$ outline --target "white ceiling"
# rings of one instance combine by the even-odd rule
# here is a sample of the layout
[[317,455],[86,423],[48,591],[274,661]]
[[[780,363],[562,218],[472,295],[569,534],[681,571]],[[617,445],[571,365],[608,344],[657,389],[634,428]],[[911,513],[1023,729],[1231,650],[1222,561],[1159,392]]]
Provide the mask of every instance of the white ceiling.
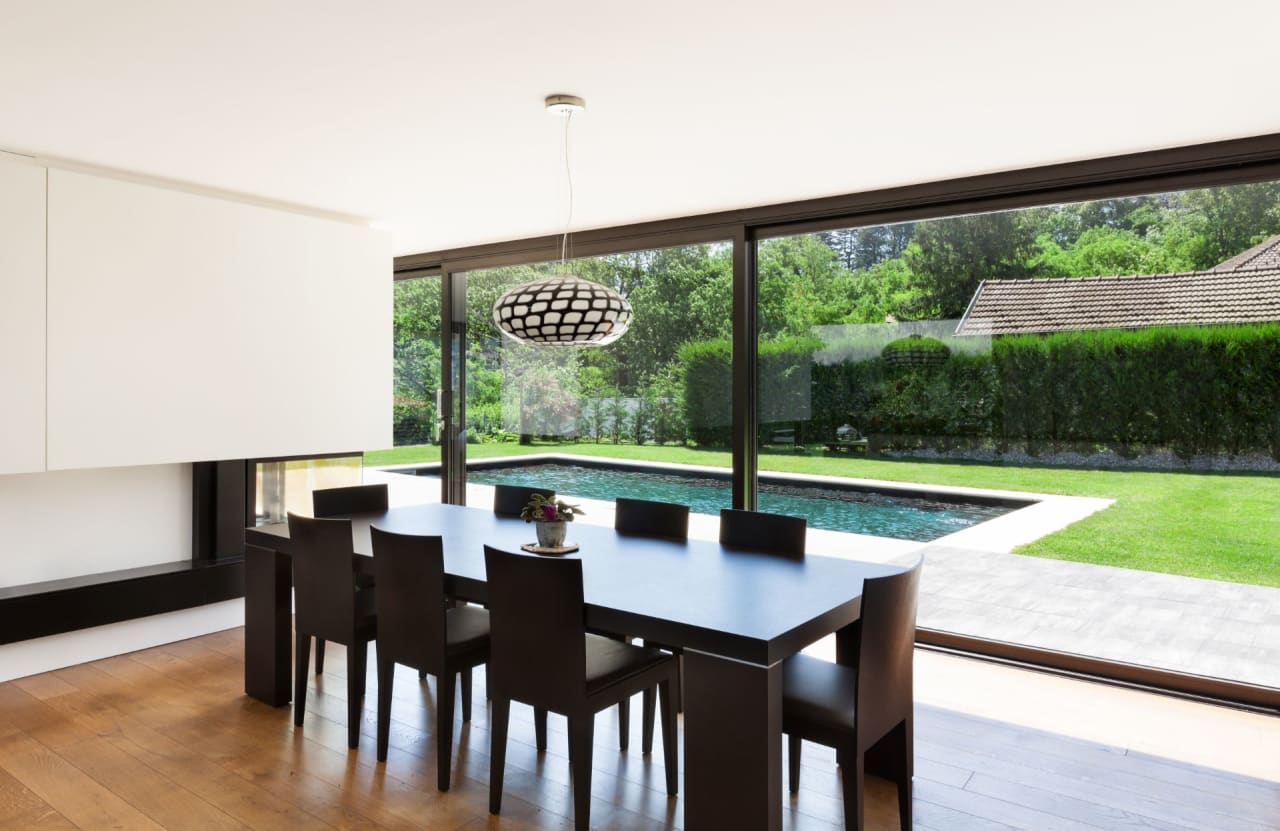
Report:
[[586,97],[588,111],[573,121],[577,229],[769,203],[1131,151],[1280,131],[1280,75],[1274,57],[1280,5],[1272,0],[1040,0],[684,0],[532,2],[356,0],[0,0],[0,149],[66,159],[365,217],[393,230],[397,254],[559,231],[562,221],[558,121],[541,110],[545,94],[564,91]]

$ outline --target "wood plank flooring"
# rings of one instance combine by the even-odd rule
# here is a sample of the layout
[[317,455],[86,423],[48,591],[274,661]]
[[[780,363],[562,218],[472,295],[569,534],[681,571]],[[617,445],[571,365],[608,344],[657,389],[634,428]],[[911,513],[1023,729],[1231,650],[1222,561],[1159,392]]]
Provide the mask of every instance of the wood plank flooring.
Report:
[[[407,669],[397,675],[390,758],[385,767],[374,762],[374,678],[370,678],[359,752],[347,752],[344,649],[330,644],[325,675],[312,681],[305,726],[294,729],[288,708],[272,709],[242,694],[242,631],[234,630],[0,684],[0,831],[131,829],[182,831],[333,829],[557,831],[573,827],[565,722],[552,715],[547,754],[535,752],[531,710],[514,705],[503,816],[487,815],[488,727],[482,672],[476,674],[474,721],[455,725],[454,786],[447,795],[435,790],[434,681],[422,683]],[[1191,762],[1197,748],[1155,753],[1078,737],[1069,730],[1042,729],[949,706],[917,706],[915,828],[936,831],[1147,829],[1151,831],[1262,831],[1280,828],[1280,782]],[[661,753],[640,755],[638,697],[633,706],[631,750],[619,754],[614,710],[598,716],[592,795],[592,827],[622,831],[682,828],[682,801],[665,796]],[[784,801],[784,828],[794,831],[843,829],[838,773],[830,750],[806,744],[801,793]],[[1044,676],[967,662],[933,662],[916,683],[978,686],[998,682],[1000,695],[1018,700],[1019,691],[1044,697]],[[897,829],[894,792],[886,782],[868,779],[868,829]],[[1243,754],[1276,754],[1277,719],[1244,714],[1244,731],[1264,744],[1238,749]],[[1213,720],[1220,709],[1177,702],[1188,720]],[[1095,685],[1054,679],[1070,695],[1087,698]],[[1230,754],[1234,747],[1208,749]]]

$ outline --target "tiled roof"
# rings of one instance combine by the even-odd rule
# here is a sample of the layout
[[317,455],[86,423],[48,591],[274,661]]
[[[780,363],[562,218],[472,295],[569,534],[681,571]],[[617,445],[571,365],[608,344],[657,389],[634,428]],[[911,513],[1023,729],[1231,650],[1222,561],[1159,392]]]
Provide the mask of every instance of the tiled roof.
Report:
[[1270,268],[1280,268],[1280,235],[1277,235],[1214,267],[1213,271],[1228,271],[1245,269]]
[[[1223,270],[1232,260],[1210,271],[1143,276],[1125,276],[983,281],[956,329],[956,335],[993,335],[1192,324],[1201,325],[1280,321],[1280,262],[1272,267]],[[1271,256],[1280,256],[1280,238],[1271,241]]]

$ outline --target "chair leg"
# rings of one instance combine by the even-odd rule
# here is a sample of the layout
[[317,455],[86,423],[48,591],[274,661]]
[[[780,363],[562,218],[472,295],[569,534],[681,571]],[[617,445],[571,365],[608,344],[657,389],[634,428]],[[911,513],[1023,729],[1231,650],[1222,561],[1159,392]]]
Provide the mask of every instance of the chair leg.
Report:
[[447,792],[450,786],[450,775],[456,676],[451,672],[444,672],[439,678],[439,693],[437,705],[437,757],[438,791]]
[[913,732],[912,719],[908,718],[894,731],[897,748],[895,752],[895,767],[893,772],[898,790],[900,825],[901,831],[910,831],[912,826],[913,756]]
[[863,802],[865,770],[865,756],[855,748],[845,748],[844,761],[841,767],[841,772],[845,817],[845,831],[864,831]]
[[365,667],[360,654],[359,639],[355,637],[353,644],[348,647],[348,653],[354,660],[349,661],[347,672],[348,728],[348,747],[353,750],[359,747],[360,725],[363,711],[361,686]]
[[662,722],[662,734],[667,790],[668,796],[676,796],[678,792],[678,751],[677,724],[673,686],[673,682],[666,681],[659,683],[658,692]]
[[801,738],[795,734],[788,734],[789,780],[789,791],[794,794],[799,791],[800,768],[801,764],[802,742]]
[[622,700],[618,705],[619,743],[620,750],[625,752],[629,746],[629,728],[630,698]]
[[378,691],[377,714],[377,760],[382,763],[387,760],[389,744],[389,732],[395,662],[383,657],[380,649],[377,661]]
[[569,717],[570,747],[570,763],[572,769],[575,831],[590,831],[590,813],[592,758],[594,723],[594,714],[588,713]]
[[683,713],[684,681],[684,658],[683,654],[676,655],[677,677],[677,682],[674,688],[675,709],[677,713]]
[[490,785],[489,810],[492,815],[500,814],[510,705],[510,699],[494,698],[492,702],[491,722]]
[[315,674],[318,676],[322,674],[323,670],[325,654],[325,646],[326,642],[323,639],[317,638],[315,652]]
[[642,698],[642,754],[648,755],[652,752],[656,705],[656,689],[648,688],[643,691]]
[[307,683],[307,677],[310,659],[310,653],[311,637],[301,632],[297,632],[295,642],[295,668],[294,679],[295,683],[294,696],[294,723],[297,727],[302,725],[305,711]]
[[535,707],[534,713],[535,721],[535,731],[536,747],[539,752],[547,750],[547,722],[548,710]]
[[354,661],[349,661],[348,672],[349,678],[352,672],[356,672],[357,691],[359,696],[362,700],[366,690],[368,662],[368,642],[354,636],[353,646],[349,648],[349,655]]
[[461,695],[462,719],[464,723],[471,721],[472,709],[472,685],[473,679],[471,667],[467,667],[460,672],[461,686]]

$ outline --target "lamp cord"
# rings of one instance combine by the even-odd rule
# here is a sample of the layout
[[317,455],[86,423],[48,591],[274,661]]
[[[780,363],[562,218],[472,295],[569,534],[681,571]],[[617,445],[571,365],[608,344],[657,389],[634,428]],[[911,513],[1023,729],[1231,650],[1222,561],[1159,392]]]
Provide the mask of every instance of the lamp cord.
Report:
[[574,112],[570,110],[565,114],[562,147],[565,175],[567,185],[568,197],[567,212],[562,240],[561,261],[562,268],[567,267],[567,252],[569,233],[573,216],[574,200],[573,182],[570,161],[569,133],[570,123]]

